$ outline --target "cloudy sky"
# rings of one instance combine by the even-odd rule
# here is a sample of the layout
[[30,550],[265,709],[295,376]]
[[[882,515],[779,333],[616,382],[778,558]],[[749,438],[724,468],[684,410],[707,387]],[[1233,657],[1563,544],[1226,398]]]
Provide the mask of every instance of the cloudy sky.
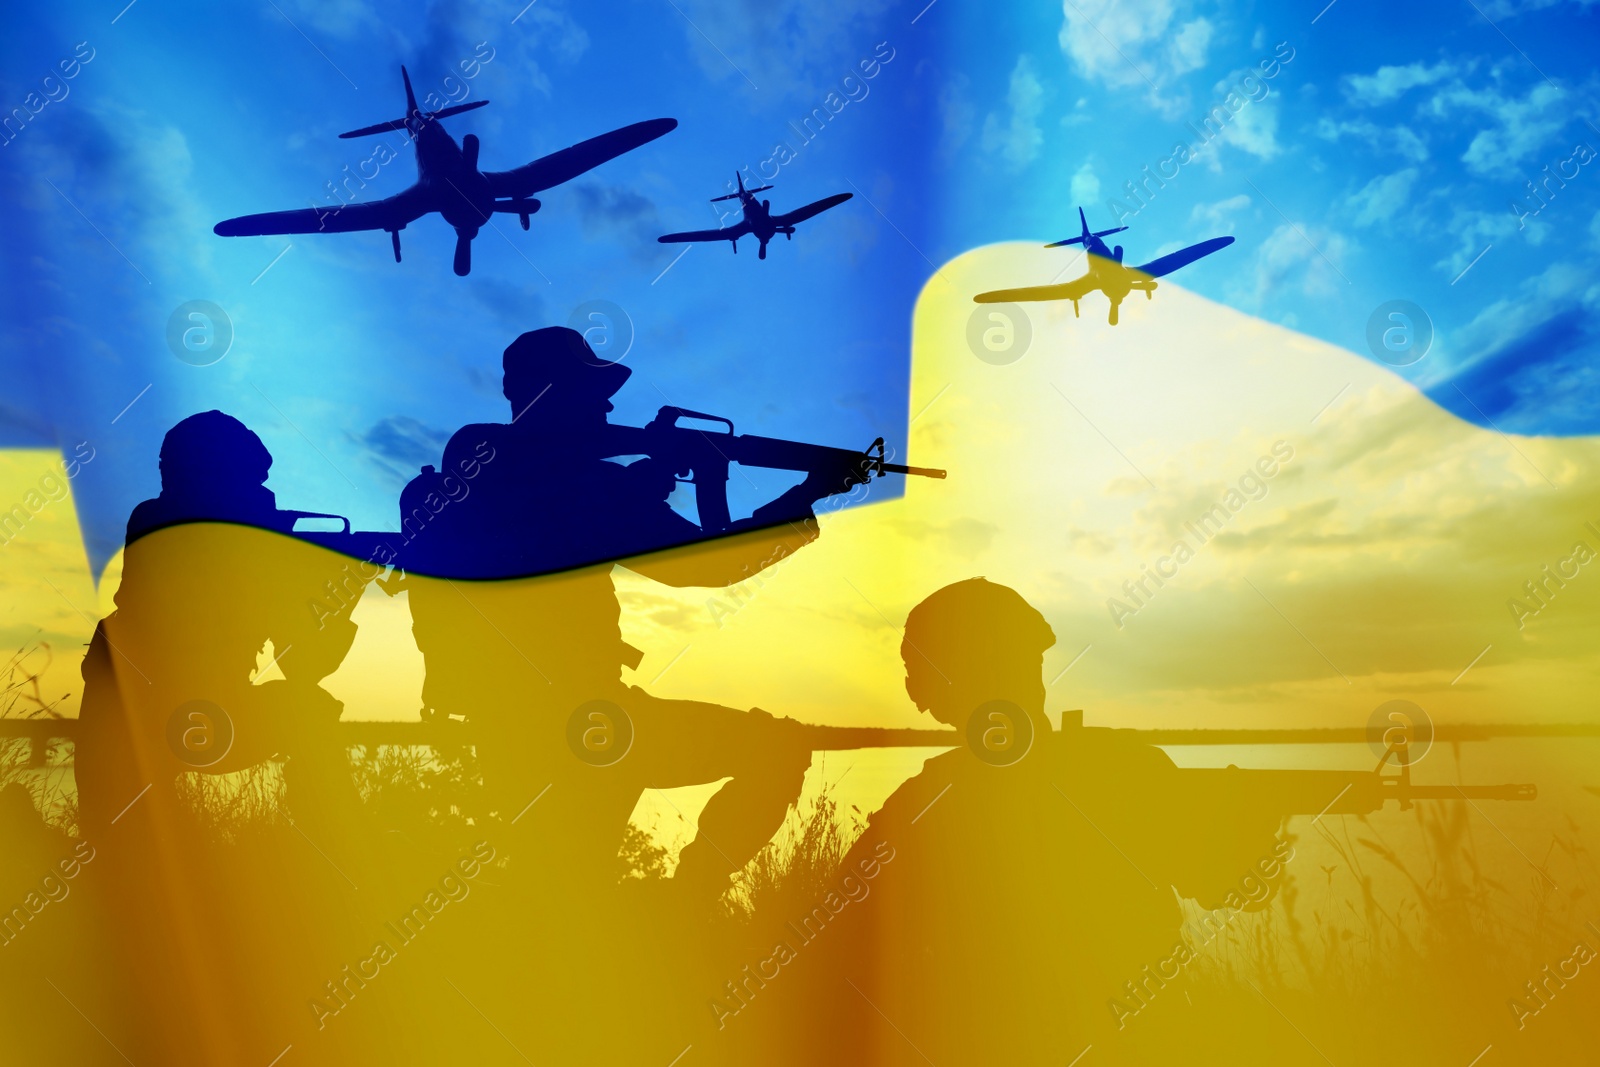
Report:
[[[1585,434],[1600,426],[1592,317],[1600,213],[1591,4],[1570,2],[1447,4],[1387,11],[1381,34],[1358,4],[1229,5],[1163,0],[1021,5],[721,2],[377,5],[286,0],[238,6],[70,3],[11,16],[0,100],[39,112],[6,132],[0,183],[14,212],[5,248],[1,346],[12,386],[0,404],[0,446],[96,445],[75,489],[92,561],[109,559],[129,507],[154,491],[159,435],[179,417],[215,405],[259,430],[278,459],[271,482],[285,505],[351,514],[361,525],[389,526],[397,487],[462,423],[501,417],[497,354],[519,330],[565,321],[588,300],[626,309],[636,377],[618,401],[622,416],[639,421],[667,402],[729,414],[743,429],[841,443],[905,439],[912,300],[942,262],[991,241],[1054,240],[1076,232],[1075,205],[1099,228],[1123,221],[1132,262],[1223,232],[1239,243],[1175,277],[1187,289],[1370,358],[1368,322],[1390,300],[1412,301],[1433,325],[1431,350],[1398,372],[1459,417],[1519,434]],[[471,278],[450,274],[451,232],[435,217],[407,228],[404,264],[393,263],[385,235],[220,239],[209,228],[229,215],[327,202],[328,184],[367,167],[378,142],[335,135],[400,114],[399,63],[407,63],[420,92],[494,101],[448,126],[483,138],[483,165],[502,169],[627,122],[669,114],[683,123],[675,133],[549,194],[528,234],[507,217],[477,240]],[[776,208],[850,190],[857,200],[811,223],[763,263],[709,245],[683,251],[653,243],[657,233],[716,224],[708,204],[740,167],[777,174]],[[168,318],[190,299],[221,305],[236,332],[227,358],[207,368],[181,363],[167,346]],[[362,198],[391,195],[415,177],[404,152],[358,190]],[[757,472],[735,508],[781,487]],[[463,60],[489,53],[472,80],[444,82]],[[1042,282],[1020,266],[1005,284]]]

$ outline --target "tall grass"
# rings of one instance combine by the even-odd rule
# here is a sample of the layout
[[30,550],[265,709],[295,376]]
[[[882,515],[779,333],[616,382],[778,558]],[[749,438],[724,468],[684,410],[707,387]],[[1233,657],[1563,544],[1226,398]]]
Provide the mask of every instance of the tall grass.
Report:
[[[56,829],[66,831],[76,826],[76,791],[71,785],[64,758],[69,746],[52,743],[41,759],[32,750],[32,742],[24,739],[0,739],[0,789],[15,784],[26,789],[42,819]],[[47,641],[21,645],[0,672],[0,719],[62,719],[58,709],[69,693],[50,701],[44,697],[40,680],[53,659],[53,650]],[[42,656],[43,664],[35,663]]]
[[[1600,1004],[1600,967],[1585,971],[1521,1029],[1507,1003],[1517,996],[1529,1001],[1523,983],[1540,980],[1542,967],[1570,958],[1577,940],[1600,952],[1600,943],[1582,924],[1600,916],[1593,897],[1594,868],[1579,827],[1569,814],[1541,851],[1503,872],[1488,869],[1478,834],[1499,835],[1485,815],[1467,802],[1447,800],[1384,816],[1319,820],[1312,831],[1338,862],[1291,871],[1271,908],[1239,917],[1198,959],[1190,977],[1203,1001],[1220,1010],[1246,999],[1264,1003],[1296,1030],[1309,1063],[1466,1063],[1492,1045],[1496,1063],[1593,1062],[1600,1059],[1593,1006]],[[1412,819],[1423,847],[1402,851],[1389,838]]]
[[786,913],[802,902],[808,910],[812,902],[837,885],[837,875],[849,848],[849,837],[840,823],[838,805],[825,785],[806,811],[792,807],[781,832],[747,864],[724,899],[731,919],[748,919],[756,915]]

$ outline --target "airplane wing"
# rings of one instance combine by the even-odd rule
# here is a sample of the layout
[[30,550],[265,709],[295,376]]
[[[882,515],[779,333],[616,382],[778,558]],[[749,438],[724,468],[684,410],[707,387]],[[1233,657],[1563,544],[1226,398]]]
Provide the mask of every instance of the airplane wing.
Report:
[[1079,300],[1094,288],[1089,279],[1089,274],[1067,283],[993,291],[976,295],[973,300],[978,303],[1006,303],[1032,301]]
[[724,240],[733,241],[750,233],[750,228],[744,221],[733,226],[720,229],[680,232],[658,237],[658,243],[681,243]]
[[606,162],[668,133],[679,125],[675,119],[663,118],[633,124],[584,141],[511,170],[502,172],[485,172],[492,194],[498,198],[512,197],[523,198],[564,183]]
[[852,198],[853,193],[842,193],[831,196],[781,215],[772,217],[772,221],[779,226],[793,225],[809,219],[822,212],[840,204]]
[[1235,239],[1230,236],[1216,238],[1176,251],[1144,265],[1129,269],[1153,278],[1159,278],[1233,243]]
[[286,234],[354,232],[368,230],[398,230],[430,211],[421,194],[411,188],[395,196],[376,201],[253,214],[225,220],[214,227],[215,234],[226,237]]

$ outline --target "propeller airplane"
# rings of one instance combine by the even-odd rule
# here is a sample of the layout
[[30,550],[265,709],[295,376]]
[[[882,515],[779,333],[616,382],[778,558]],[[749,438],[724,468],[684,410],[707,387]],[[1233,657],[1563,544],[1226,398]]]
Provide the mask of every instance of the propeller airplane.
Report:
[[771,215],[770,200],[757,201],[754,194],[774,187],[770,185],[748,189],[743,186],[742,175],[737,172],[738,192],[713,198],[712,203],[738,199],[743,208],[743,220],[732,226],[718,229],[682,232],[664,235],[657,239],[661,243],[707,242],[729,240],[736,255],[738,238],[753,234],[759,242],[758,259],[766,259],[768,242],[780,232],[791,240],[796,225],[852,198],[852,193],[836,194],[784,214]]
[[459,146],[437,121],[487,105],[487,99],[425,112],[418,107],[405,66],[401,68],[407,104],[406,116],[339,135],[346,139],[404,130],[416,147],[418,180],[407,189],[381,200],[246,215],[217,223],[213,232],[225,237],[383,230],[390,233],[396,262],[401,260],[399,231],[420,217],[437,211],[458,233],[453,268],[462,277],[471,269],[471,242],[494,213],[518,214],[524,231],[542,204],[534,194],[564,183],[612,159],[664,135],[677,127],[676,119],[664,118],[635,123],[581,142],[511,170],[485,172],[478,170],[479,138],[467,133]]
[[1108,248],[1101,238],[1128,229],[1124,226],[1097,232],[1090,232],[1083,210],[1079,207],[1082,234],[1044,246],[1055,247],[1081,244],[1088,254],[1088,272],[1081,277],[1066,283],[992,291],[974,296],[975,303],[1008,303],[1033,301],[1072,300],[1075,316],[1079,315],[1079,301],[1094,289],[1104,292],[1110,301],[1109,324],[1117,325],[1120,302],[1133,291],[1144,291],[1150,300],[1157,285],[1156,280],[1235,242],[1232,236],[1214,238],[1179,250],[1137,267],[1123,266],[1123,246]]

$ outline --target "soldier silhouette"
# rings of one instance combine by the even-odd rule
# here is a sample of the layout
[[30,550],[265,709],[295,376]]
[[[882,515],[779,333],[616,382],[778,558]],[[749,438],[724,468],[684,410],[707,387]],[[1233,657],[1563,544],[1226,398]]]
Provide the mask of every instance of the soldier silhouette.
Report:
[[[978,577],[940,589],[911,611],[902,642],[906,691],[918,708],[957,730],[964,745],[930,760],[873,814],[839,870],[833,892],[774,932],[798,963],[812,1015],[831,1020],[822,1030],[797,1033],[774,1002],[738,986],[712,996],[713,1022],[753,1048],[790,1047],[796,1064],[851,1050],[850,1063],[1063,1063],[1094,1042],[1097,1056],[1116,1054],[1111,1036],[1124,1022],[1151,1039],[1160,1027],[1110,1009],[1114,1000],[1137,1009],[1182,975],[1173,948],[1183,939],[1178,894],[1219,904],[1241,878],[1258,875],[1257,861],[1273,857],[1280,814],[1254,811],[1185,791],[1180,771],[1160,749],[1068,723],[1055,733],[1044,713],[1043,653],[1056,642],[1047,621],[1014,590]],[[1145,998],[1132,1000],[1127,982]]]
[[[81,821],[87,833],[101,831],[149,784],[149,808],[181,821],[184,817],[171,792],[174,775],[198,768],[220,773],[251,765],[293,746],[303,766],[284,769],[286,778],[310,791],[326,784],[320,776],[302,773],[324,756],[310,735],[326,740],[343,707],[318,685],[344,659],[356,632],[347,610],[317,612],[312,604],[339,569],[329,554],[284,536],[293,526],[293,513],[278,511],[274,494],[264,484],[273,459],[258,437],[239,421],[217,410],[182,419],[166,434],[160,451],[161,493],[137,505],[130,516],[117,609],[97,627],[83,666],[85,686],[75,758]],[[269,640],[284,680],[252,685],[260,655]]]
[[519,830],[540,835],[536,852],[567,880],[590,887],[617,880],[617,847],[642,790],[731,779],[703,809],[697,838],[682,850],[674,880],[685,893],[714,896],[778,828],[811,759],[791,725],[761,712],[658,698],[621,680],[621,669],[639,665],[640,653],[623,642],[612,562],[673,586],[724,586],[747,578],[818,536],[811,503],[861,481],[855,469],[818,470],[714,541],[685,547],[706,535],[667,504],[673,471],[649,457],[625,466],[607,459],[603,443],[611,397],[628,381],[630,368],[598,358],[579,332],[556,326],[522,334],[504,352],[504,387],[512,422],[464,426],[447,444],[440,472],[427,471],[402,495],[403,522],[411,541],[407,582],[415,636],[427,664],[424,703],[429,713],[464,717],[478,726],[480,766],[502,819],[517,819],[535,797],[543,797]]
[[[88,871],[103,906],[111,974],[134,975],[110,1006],[136,1057],[148,1062],[236,1062],[296,1013],[293,989],[307,985],[318,944],[284,952],[284,931],[305,932],[312,917],[328,913],[328,862],[290,831],[227,845],[205,811],[196,810],[192,774],[225,775],[280,757],[289,818],[305,837],[352,866],[349,851],[362,841],[359,797],[335,729],[343,706],[319,684],[339,666],[356,634],[347,609],[317,611],[327,581],[339,579],[346,560],[288,535],[295,514],[281,511],[265,482],[273,459],[256,434],[224,412],[208,411],[181,420],[165,435],[160,452],[161,493],[132,511],[115,610],[98,625],[83,665],[84,685],[75,755],[80,829],[102,856]],[[282,679],[254,684],[268,644]],[[228,796],[226,784],[208,794]]]

